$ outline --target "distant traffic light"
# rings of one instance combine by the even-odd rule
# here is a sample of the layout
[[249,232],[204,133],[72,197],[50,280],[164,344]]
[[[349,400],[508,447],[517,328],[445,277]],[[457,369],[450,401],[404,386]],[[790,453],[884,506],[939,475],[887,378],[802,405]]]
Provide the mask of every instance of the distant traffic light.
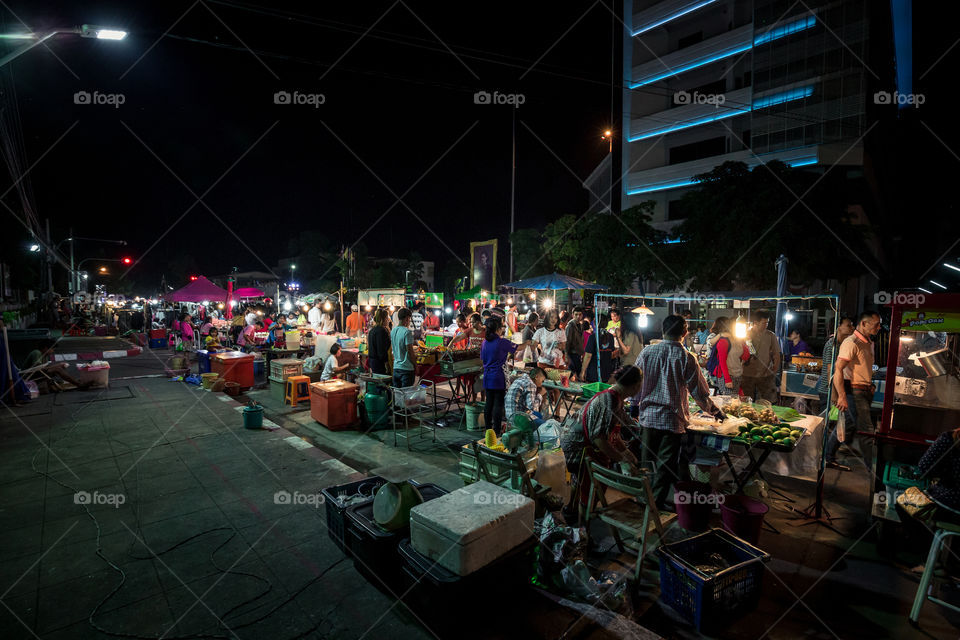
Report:
[[126,257],[122,258],[122,263],[125,265],[132,265],[133,261],[134,260],[130,257]]

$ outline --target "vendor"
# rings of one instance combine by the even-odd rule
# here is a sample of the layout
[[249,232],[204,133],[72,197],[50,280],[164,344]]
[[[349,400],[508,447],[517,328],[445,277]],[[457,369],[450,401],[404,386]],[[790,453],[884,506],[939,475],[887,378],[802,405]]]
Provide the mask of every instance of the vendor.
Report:
[[530,367],[526,374],[520,375],[511,385],[506,393],[505,400],[505,417],[508,424],[513,424],[514,417],[519,414],[526,415],[536,426],[544,421],[534,414],[539,411],[542,400],[547,391],[542,385],[546,378],[546,372],[540,367]]
[[255,335],[257,331],[262,331],[263,327],[262,322],[257,319],[254,324],[244,326],[243,329],[238,338],[237,343],[244,351],[249,352],[254,351],[256,346]]
[[686,437],[686,428],[690,420],[688,394],[705,411],[719,420],[727,418],[710,398],[708,386],[695,356],[684,348],[684,340],[688,334],[687,322],[682,316],[670,315],[662,323],[663,340],[642,350],[636,364],[644,372],[642,389],[636,397],[639,409],[639,421],[643,427],[643,466],[654,465],[656,473],[652,489],[657,508],[666,509],[671,486],[677,481],[689,480],[688,464],[693,462],[695,451],[692,441]]
[[364,320],[362,315],[360,314],[359,307],[356,303],[351,306],[351,314],[346,318],[345,329],[346,334],[351,337],[357,337],[361,335],[363,331]]
[[613,361],[613,353],[616,348],[616,340],[615,335],[603,329],[599,332],[599,357],[600,371],[598,376],[596,360],[598,349],[598,332],[591,333],[586,343],[582,366],[579,373],[581,381],[585,381],[590,383],[597,382],[607,383],[614,370]]
[[617,329],[621,328],[621,318],[619,310],[616,308],[611,308],[609,311],[609,320],[606,326],[606,330],[610,332],[615,333]]
[[[849,448],[857,431],[870,432],[874,430],[874,425],[871,415],[871,405],[875,389],[872,379],[874,360],[874,341],[881,325],[881,318],[876,312],[866,311],[861,314],[855,331],[840,344],[835,370],[833,376],[833,391],[836,395],[835,403],[840,411],[846,411],[852,407],[855,421],[853,425],[845,426],[846,443]],[[836,461],[836,456],[840,443],[835,430],[829,438],[825,452],[826,463],[831,469],[850,470]],[[848,370],[853,398],[848,394],[845,382]]]
[[578,505],[586,506],[589,493],[589,484],[585,458],[604,466],[611,466],[618,462],[625,462],[630,468],[631,474],[635,474],[638,463],[637,457],[628,447],[621,434],[622,426],[632,430],[639,426],[624,411],[624,400],[639,393],[644,379],[639,368],[626,365],[615,372],[613,386],[593,396],[581,410],[579,420],[563,433],[560,444],[566,460],[567,467],[575,481],[576,489],[571,495],[571,502],[565,510],[566,517],[574,516]]
[[789,349],[790,357],[804,353],[810,353],[810,349],[807,343],[802,338],[798,330],[794,329],[790,333],[788,337],[789,343]]
[[537,359],[538,366],[558,366],[565,363],[564,358],[564,352],[566,336],[559,326],[559,313],[553,309],[546,313],[544,320],[544,326],[536,330],[527,345],[540,353]]
[[339,343],[333,343],[330,348],[330,354],[325,363],[321,377],[321,381],[327,381],[339,376],[350,368],[350,364],[340,365],[337,357],[341,349]]
[[82,382],[67,373],[68,363],[64,362],[58,362],[49,364],[40,370],[30,372],[28,370],[49,362],[53,354],[56,342],[52,340],[46,340],[40,345],[41,349],[35,349],[28,353],[21,369],[22,377],[26,380],[33,380],[37,382],[48,381],[51,391],[61,391],[65,390],[52,378],[57,378],[74,386],[79,390],[85,390],[95,383],[91,380]]
[[369,330],[367,338],[368,364],[372,373],[384,375],[387,373],[387,365],[391,347],[390,334],[387,328],[390,322],[389,312],[382,308],[378,308],[374,314],[374,326]]
[[485,336],[485,329],[480,314],[475,313],[470,316],[470,325],[464,330],[460,332],[451,340],[451,344],[456,344],[465,341],[467,349],[475,349],[480,347]]
[[485,401],[485,423],[487,428],[493,428],[499,437],[501,433],[505,408],[505,401],[506,387],[504,369],[507,358],[516,351],[517,345],[511,341],[502,337],[505,328],[498,317],[487,318],[486,325],[485,337],[481,350],[481,357],[483,364],[483,384],[486,396]]

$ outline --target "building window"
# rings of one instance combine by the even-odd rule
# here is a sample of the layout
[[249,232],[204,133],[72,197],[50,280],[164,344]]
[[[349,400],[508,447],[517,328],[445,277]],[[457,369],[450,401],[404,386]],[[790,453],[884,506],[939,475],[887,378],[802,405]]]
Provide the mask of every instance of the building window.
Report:
[[726,135],[683,145],[679,145],[669,149],[669,159],[668,164],[672,165],[724,154],[726,151]]

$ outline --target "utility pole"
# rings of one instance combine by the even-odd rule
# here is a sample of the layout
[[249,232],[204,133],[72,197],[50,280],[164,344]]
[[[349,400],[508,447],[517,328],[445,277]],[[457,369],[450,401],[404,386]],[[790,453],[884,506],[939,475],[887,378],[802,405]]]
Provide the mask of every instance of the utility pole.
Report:
[[514,250],[512,236],[515,230],[515,192],[516,170],[516,134],[515,121],[516,109],[512,109],[512,147],[510,205],[510,231],[511,237],[508,238],[510,246],[509,277],[510,282],[514,282]]

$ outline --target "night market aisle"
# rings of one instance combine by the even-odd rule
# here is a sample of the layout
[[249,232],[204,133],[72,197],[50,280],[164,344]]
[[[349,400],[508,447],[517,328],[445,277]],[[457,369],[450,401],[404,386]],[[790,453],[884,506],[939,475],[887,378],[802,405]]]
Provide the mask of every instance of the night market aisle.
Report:
[[[323,506],[284,504],[274,498],[278,491],[314,495],[320,488],[360,477],[352,470],[313,447],[291,446],[290,433],[244,430],[235,404],[220,400],[226,395],[206,393],[162,378],[114,380],[108,390],[45,395],[0,417],[0,527],[5,533],[0,552],[0,579],[3,585],[0,637],[87,638],[109,636],[94,631],[87,620],[97,606],[94,623],[111,632],[149,636],[211,633],[231,637],[293,638],[316,628],[308,637],[359,637],[369,631],[371,637],[426,638],[432,635],[390,598],[359,577],[354,568],[327,536]],[[98,528],[103,559],[96,555]]]

